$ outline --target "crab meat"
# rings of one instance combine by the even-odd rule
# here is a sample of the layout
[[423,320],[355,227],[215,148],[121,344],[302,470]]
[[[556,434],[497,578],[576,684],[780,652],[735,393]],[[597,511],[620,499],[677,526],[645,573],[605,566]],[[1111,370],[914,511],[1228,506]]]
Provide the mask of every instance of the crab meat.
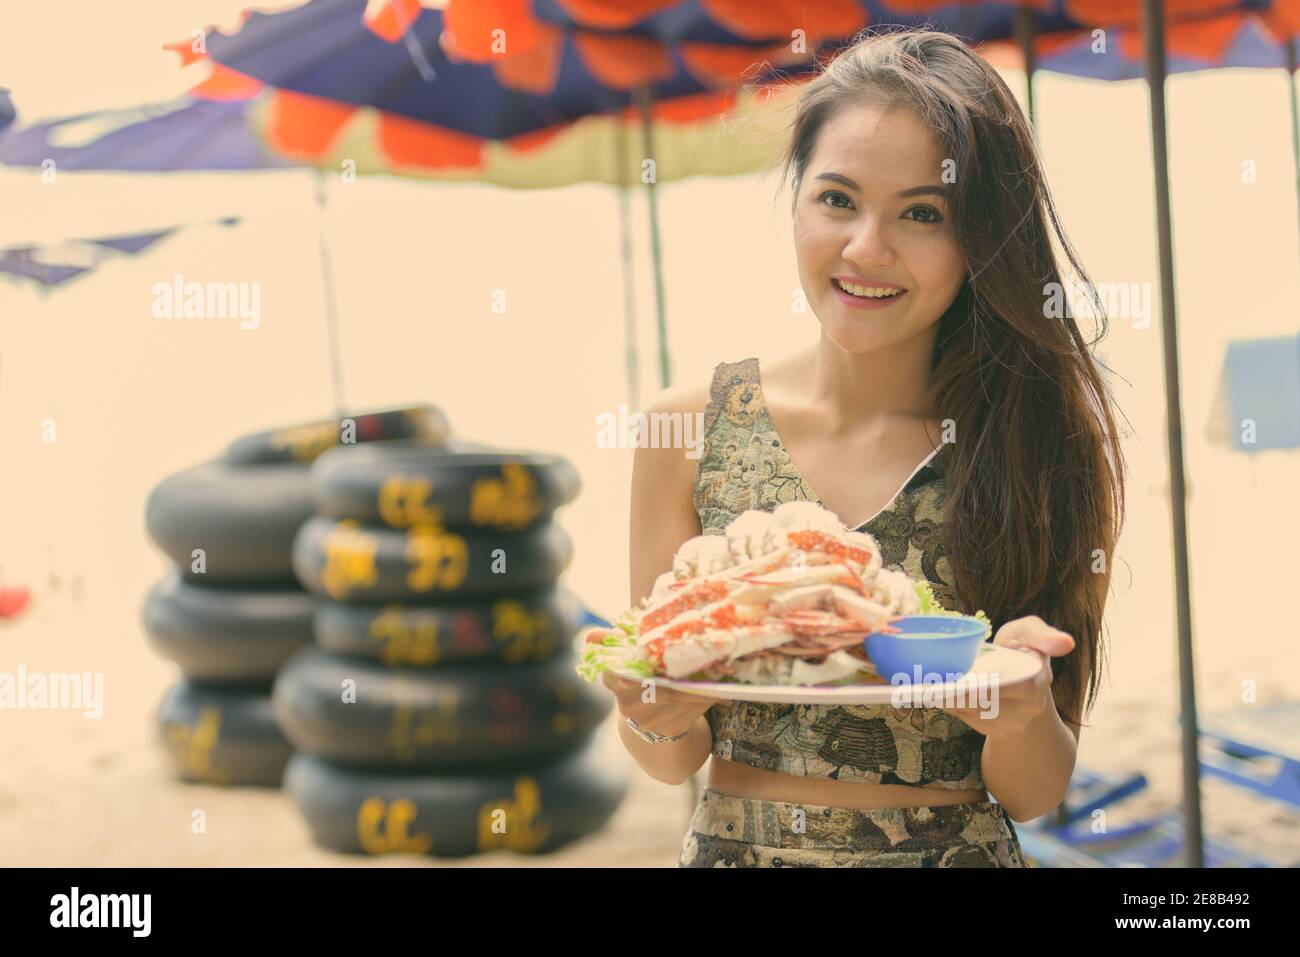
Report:
[[829,586],[824,584],[809,584],[782,591],[769,601],[769,609],[772,614],[779,615],[789,611],[816,609],[826,609],[829,604]]
[[693,580],[691,584],[701,581],[714,581],[719,580],[732,581],[743,580],[750,575],[765,573],[787,565],[792,553],[792,549],[784,548],[775,552],[755,557],[735,566]]
[[643,611],[639,619],[638,631],[648,632],[668,623],[683,613],[696,608],[700,608],[726,597],[730,589],[725,581],[705,581],[676,591],[667,593]]
[[739,657],[786,643],[790,640],[790,633],[784,628],[768,623],[721,630],[706,631],[689,639],[659,648],[654,656],[658,658],[666,674],[671,678],[683,678],[702,670],[718,661],[729,662]]
[[878,544],[868,536],[862,536],[856,541],[846,541],[844,535],[834,536],[817,531],[793,531],[787,536],[791,546],[805,552],[805,564],[844,563],[851,564],[860,575],[873,566],[878,569],[880,561]]
[[865,628],[870,633],[878,631],[888,624],[893,616],[891,610],[876,602],[843,588],[835,588],[832,593],[835,610],[844,617],[854,622],[856,626]]
[[727,539],[723,536],[713,534],[696,536],[684,543],[676,552],[673,562],[673,575],[678,580],[709,575],[725,570],[734,564]]
[[784,531],[775,524],[773,513],[751,509],[743,512],[728,524],[725,531],[725,537],[733,563],[737,564],[778,551],[786,546]]
[[736,576],[742,580],[757,585],[763,585],[783,588],[825,582],[840,578],[849,574],[849,570],[844,566],[830,565],[820,565],[800,568],[782,567],[767,572],[744,574]]
[[673,641],[685,636],[704,632],[712,629],[733,627],[758,623],[767,617],[766,608],[760,604],[739,604],[728,598],[724,598],[706,605],[662,618],[652,627],[645,627],[643,619],[637,644],[653,645],[657,642]]
[[892,616],[891,610],[842,584],[826,583],[805,586],[781,593],[768,602],[770,612],[788,621],[793,616],[799,616],[796,620],[807,622],[818,621],[817,615],[826,614],[843,624],[834,631],[852,631],[860,633],[869,633],[887,624]]
[[[846,617],[827,611],[818,609],[791,610],[782,615],[781,620],[792,634],[803,636],[827,636],[853,630],[854,622]],[[816,654],[825,654],[825,649],[815,650]]]
[[772,597],[783,596],[806,587],[837,585],[847,588],[865,597],[867,592],[862,582],[846,564],[822,565],[800,568],[782,568],[766,573],[741,576],[741,580],[754,587],[767,590],[767,594]]
[[881,605],[885,606],[895,615],[908,615],[917,613],[920,608],[920,600],[917,594],[915,584],[904,572],[882,569],[874,576],[869,591],[869,597]]
[[775,527],[786,532],[814,531],[833,537],[843,536],[844,531],[843,525],[835,514],[814,502],[803,501],[785,503],[775,509],[771,517]]

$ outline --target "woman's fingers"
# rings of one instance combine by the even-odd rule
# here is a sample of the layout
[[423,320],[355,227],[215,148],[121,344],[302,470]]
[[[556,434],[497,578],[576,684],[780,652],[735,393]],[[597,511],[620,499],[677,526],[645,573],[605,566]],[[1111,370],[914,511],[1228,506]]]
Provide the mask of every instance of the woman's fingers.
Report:
[[1037,651],[1049,657],[1058,657],[1067,654],[1075,648],[1075,641],[1069,634],[1049,625],[1037,616],[1028,616],[1007,622],[999,631],[994,641],[995,644],[1018,649]]
[[613,692],[617,695],[640,693],[641,684],[634,680],[622,677],[607,670],[602,673],[603,683]]
[[591,643],[595,644],[599,643],[607,636],[612,633],[612,629],[593,626],[583,632],[583,637],[586,643]]

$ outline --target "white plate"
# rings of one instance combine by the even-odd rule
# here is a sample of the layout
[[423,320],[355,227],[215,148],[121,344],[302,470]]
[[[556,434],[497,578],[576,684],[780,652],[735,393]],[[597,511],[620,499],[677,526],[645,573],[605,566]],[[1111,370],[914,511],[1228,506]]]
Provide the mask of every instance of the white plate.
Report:
[[[901,705],[901,701],[912,702],[914,692],[922,690],[931,695],[955,694],[959,687],[966,686],[966,701],[952,701],[952,706],[979,707],[984,699],[975,695],[982,688],[1003,688],[1033,679],[1041,665],[1039,659],[1032,653],[986,643],[967,674],[956,681],[917,686],[909,684],[896,686],[876,684],[807,686],[745,684],[737,682],[708,682],[654,678],[655,686],[720,699],[773,703],[827,705]],[[619,673],[623,676],[641,683],[643,677]],[[917,699],[915,704],[931,706],[929,700]],[[895,693],[906,696],[896,700]]]

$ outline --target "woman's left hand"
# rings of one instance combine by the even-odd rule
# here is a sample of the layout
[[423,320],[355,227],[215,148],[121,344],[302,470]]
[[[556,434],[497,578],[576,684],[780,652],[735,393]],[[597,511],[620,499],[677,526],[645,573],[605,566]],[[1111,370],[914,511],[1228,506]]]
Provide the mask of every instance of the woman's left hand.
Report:
[[1037,616],[1027,616],[1007,622],[997,632],[993,644],[1013,648],[1033,654],[1039,659],[1041,667],[1032,680],[994,689],[996,708],[987,712],[979,708],[943,708],[989,738],[1015,738],[1023,735],[1033,722],[1054,706],[1050,658],[1066,655],[1075,648],[1075,641],[1070,635],[1049,625]]

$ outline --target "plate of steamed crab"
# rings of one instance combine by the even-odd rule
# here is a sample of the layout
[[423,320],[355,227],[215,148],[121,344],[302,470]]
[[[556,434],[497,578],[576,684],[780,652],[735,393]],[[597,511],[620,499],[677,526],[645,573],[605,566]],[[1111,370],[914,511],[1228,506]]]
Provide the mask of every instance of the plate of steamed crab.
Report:
[[1032,654],[988,643],[992,624],[982,611],[969,616],[942,608],[927,581],[913,579],[901,570],[883,567],[879,543],[867,532],[846,529],[835,514],[814,502],[791,502],[769,511],[747,510],[721,531],[694,537],[677,549],[671,569],[658,577],[650,594],[611,623],[610,633],[595,643],[580,642],[579,674],[593,682],[604,669],[627,678],[713,698],[799,704],[896,704],[924,688],[930,695],[948,695],[1033,679],[1041,664]]

